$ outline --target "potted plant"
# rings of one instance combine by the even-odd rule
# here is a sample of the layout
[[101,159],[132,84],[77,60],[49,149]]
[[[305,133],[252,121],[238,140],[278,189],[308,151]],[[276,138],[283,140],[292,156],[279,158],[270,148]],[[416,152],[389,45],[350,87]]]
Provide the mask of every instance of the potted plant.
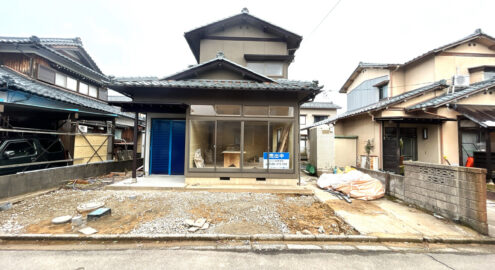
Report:
[[370,153],[373,151],[374,147],[374,146],[369,138],[365,146],[365,151],[367,155],[366,160],[365,167],[366,169],[370,169],[371,167]]

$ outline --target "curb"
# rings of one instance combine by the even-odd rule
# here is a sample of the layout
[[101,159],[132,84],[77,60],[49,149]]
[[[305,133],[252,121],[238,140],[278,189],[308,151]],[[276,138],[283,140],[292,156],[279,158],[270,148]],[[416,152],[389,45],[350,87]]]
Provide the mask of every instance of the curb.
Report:
[[419,237],[382,237],[358,235],[307,235],[285,234],[265,234],[243,235],[221,234],[157,234],[121,235],[101,234],[91,235],[69,234],[0,234],[0,240],[11,241],[106,241],[207,241],[230,240],[270,241],[280,241],[309,242],[319,241],[320,242],[362,242],[375,243],[388,242],[433,243],[456,244],[495,244],[495,238],[484,238],[480,239],[468,238],[463,238]]

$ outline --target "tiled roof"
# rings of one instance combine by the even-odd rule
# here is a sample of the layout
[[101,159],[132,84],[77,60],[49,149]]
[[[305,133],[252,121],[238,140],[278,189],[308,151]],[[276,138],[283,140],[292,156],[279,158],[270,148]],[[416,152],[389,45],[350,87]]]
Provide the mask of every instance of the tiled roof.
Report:
[[379,110],[391,105],[398,103],[422,94],[426,92],[438,89],[442,89],[448,86],[445,80],[441,80],[432,84],[415,89],[404,93],[400,95],[394,96],[380,101],[361,108],[346,112],[342,114],[321,121],[314,124],[303,128],[306,129],[325,124],[332,123],[340,119],[346,118],[368,112],[373,111]]
[[406,111],[411,111],[424,109],[429,108],[442,106],[443,105],[469,96],[489,88],[495,87],[495,77],[487,80],[472,84],[469,87],[457,90],[453,93],[448,93],[443,95],[406,108]]
[[341,107],[339,105],[335,104],[332,102],[309,102],[301,105],[301,109],[341,109]]
[[200,79],[194,79],[192,80],[158,80],[121,81],[115,80],[110,82],[109,87],[127,87],[172,88],[195,88],[218,89],[247,90],[299,90],[318,91],[324,86],[319,86],[317,81],[310,82],[308,81],[280,80],[276,80],[275,82],[257,82],[246,80],[222,80]]
[[0,65],[0,84],[8,84],[8,88],[16,89],[27,92],[44,97],[68,103],[101,111],[120,115],[133,118],[133,114],[121,112],[120,108],[109,105],[105,102],[85,97],[78,94],[63,90],[56,87],[33,80],[6,67]]
[[216,57],[210,60],[204,62],[200,64],[192,66],[184,70],[163,78],[160,80],[178,80],[189,79],[191,75],[198,71],[198,72],[210,66],[216,67],[219,65],[223,65],[223,67],[229,69],[236,70],[240,73],[241,71],[245,76],[247,75],[252,78],[260,81],[267,82],[274,82],[274,80],[261,74],[254,71],[244,66],[238,64],[226,58],[222,52],[219,52]]
[[[30,44],[30,43],[38,45],[39,48],[56,55],[57,56],[62,58],[67,61],[72,65],[76,66],[94,75],[96,75],[101,79],[108,79],[99,69],[95,70],[84,65],[63,54],[59,52],[55,49],[50,46],[57,45],[66,45],[77,46],[83,50],[86,54],[90,60],[94,62],[89,55],[85,51],[79,38],[72,39],[56,38],[40,38],[33,36],[29,38],[23,37],[0,37],[0,44]],[[70,68],[69,66],[65,68]]]
[[442,46],[435,49],[429,51],[408,61],[401,66],[403,66],[407,65],[425,57],[431,54],[440,52],[442,51],[466,42],[482,37],[484,37],[492,40],[495,41],[495,38],[492,37],[483,32],[481,29],[476,29],[475,32],[461,39]]

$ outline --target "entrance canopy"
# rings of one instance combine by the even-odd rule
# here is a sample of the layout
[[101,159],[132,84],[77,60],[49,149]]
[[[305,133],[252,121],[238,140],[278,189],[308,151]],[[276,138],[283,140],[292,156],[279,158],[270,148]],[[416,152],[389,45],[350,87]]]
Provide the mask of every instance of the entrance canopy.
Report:
[[453,108],[458,112],[462,114],[467,118],[476,123],[482,127],[491,129],[495,129],[495,106],[491,105],[462,105],[458,104]]

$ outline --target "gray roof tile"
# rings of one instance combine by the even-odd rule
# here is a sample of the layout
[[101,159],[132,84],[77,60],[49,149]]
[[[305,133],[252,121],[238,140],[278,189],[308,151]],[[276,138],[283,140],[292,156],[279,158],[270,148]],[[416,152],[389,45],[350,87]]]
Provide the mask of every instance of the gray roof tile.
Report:
[[321,121],[309,126],[302,128],[306,129],[325,124],[332,123],[340,119],[346,118],[368,112],[382,109],[388,106],[404,101],[408,99],[424,93],[430,91],[441,88],[444,88],[448,86],[445,80],[440,80],[438,82],[412,90],[396,96],[391,97],[369,105],[361,108],[346,112],[342,114]]
[[309,102],[301,105],[301,109],[341,109],[341,107],[339,105],[335,104],[332,102]]
[[406,111],[412,111],[441,106],[447,103],[455,101],[484,90],[487,88],[495,87],[495,77],[490,79],[476,83],[470,85],[469,87],[457,90],[453,93],[447,93],[443,95],[412,106],[406,108]]
[[9,87],[34,94],[44,97],[72,104],[105,112],[133,118],[134,117],[132,113],[128,113],[122,112],[120,108],[109,105],[102,101],[82,96],[78,94],[65,91],[54,86],[51,86],[29,78],[6,67],[0,65],[0,83],[4,85],[8,83]]

